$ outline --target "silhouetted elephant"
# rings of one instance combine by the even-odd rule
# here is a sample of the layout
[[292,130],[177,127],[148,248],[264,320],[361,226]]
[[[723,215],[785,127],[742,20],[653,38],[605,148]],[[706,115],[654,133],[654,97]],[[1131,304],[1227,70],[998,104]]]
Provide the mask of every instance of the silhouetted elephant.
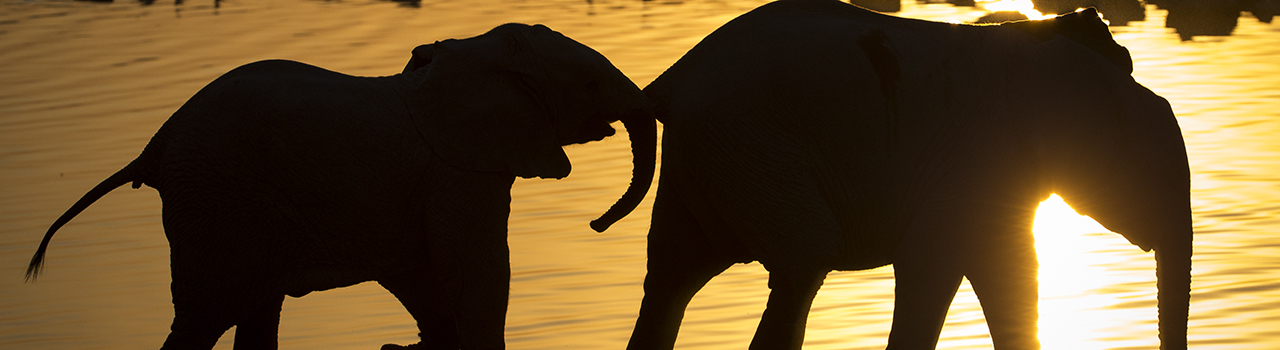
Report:
[[502,349],[510,273],[506,235],[511,187],[515,177],[562,178],[570,174],[570,163],[560,146],[600,140],[615,133],[609,123],[621,119],[633,138],[634,186],[600,219],[606,226],[632,210],[645,193],[653,175],[655,126],[649,104],[639,88],[599,53],[541,25],[506,24],[474,38],[418,46],[403,73],[386,77],[354,77],[291,61],[263,61],[236,68],[201,89],[163,125],[138,158],[91,190],[55,222],[44,238],[28,269],[28,279],[36,276],[53,232],[97,199],[126,182],[157,188],[164,203],[163,222],[170,245],[175,319],[163,348],[210,348],[227,329],[237,325],[235,348],[275,348],[282,298],[376,280],[398,297],[418,322],[424,345],[455,349]]
[[1168,103],[1130,78],[1131,60],[1091,10],[1044,21],[994,26],[955,25],[886,16],[832,0],[783,0],[762,6],[733,20],[706,37],[644,90],[664,126],[662,167],[648,240],[648,272],[644,284],[645,296],[628,349],[671,349],[688,302],[705,283],[734,263],[758,261],[768,270],[771,291],[751,349],[800,349],[811,301],[829,270],[863,270],[893,263],[897,282],[891,349],[933,349],[957,286],[967,276],[981,302],[996,349],[1037,349],[1037,263],[1030,230],[1038,202],[1055,192],[1073,206],[1145,250],[1155,250],[1159,277],[1160,335],[1164,349],[1185,349],[1192,239],[1188,161],[1179,128]]

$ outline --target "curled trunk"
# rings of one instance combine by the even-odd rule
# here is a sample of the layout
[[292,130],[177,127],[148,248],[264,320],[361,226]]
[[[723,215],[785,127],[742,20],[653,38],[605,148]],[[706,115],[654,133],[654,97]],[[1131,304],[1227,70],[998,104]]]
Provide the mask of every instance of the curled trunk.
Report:
[[637,113],[621,120],[629,135],[631,145],[633,162],[633,172],[631,181],[627,190],[612,207],[597,219],[590,223],[591,228],[598,232],[603,232],[614,223],[627,215],[638,206],[648,191],[655,171],[656,157],[656,123],[651,114],[647,113]]

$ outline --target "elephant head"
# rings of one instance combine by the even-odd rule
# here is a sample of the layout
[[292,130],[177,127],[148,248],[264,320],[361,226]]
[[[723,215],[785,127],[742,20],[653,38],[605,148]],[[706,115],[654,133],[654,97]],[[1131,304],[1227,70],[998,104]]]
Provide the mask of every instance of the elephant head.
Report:
[[1049,177],[1051,189],[1082,214],[1091,216],[1108,229],[1120,234],[1145,251],[1154,250],[1157,262],[1159,322],[1162,349],[1185,349],[1189,302],[1192,243],[1192,219],[1190,207],[1190,170],[1181,132],[1168,102],[1136,82],[1124,71],[1107,66],[1102,59],[1074,41],[1059,37],[1038,45],[1026,61],[1058,63],[1029,69],[1024,76],[1032,86],[1015,87],[1036,95],[1024,100],[1034,104],[1021,107],[1039,112],[1033,136],[1041,140],[1042,168]]
[[[1189,301],[1192,233],[1189,166],[1181,132],[1168,102],[1132,79],[1133,64],[1128,50],[1116,43],[1094,9],[1089,8],[1049,20],[1014,22],[1001,25],[1020,30],[1042,41],[1025,62],[1060,62],[1064,64],[1039,66],[1022,78],[1034,84],[1025,89],[1038,95],[1025,100],[1040,105],[1021,107],[1044,112],[1036,134],[1045,141],[1046,174],[1051,174],[1051,188],[1079,212],[1092,217],[1108,229],[1121,234],[1145,251],[1156,250],[1162,349],[1185,348]],[[1069,89],[1074,86],[1091,86],[1097,89]],[[1102,59],[1119,69],[1109,69]]]
[[[561,146],[600,140],[615,133],[610,123],[620,120],[628,130],[632,144],[634,170],[630,187],[612,208],[591,226],[600,232],[635,208],[648,190],[654,171],[656,140],[656,126],[648,100],[636,86],[601,54],[542,25],[505,24],[475,38],[442,41],[416,47],[404,73],[422,74],[421,83],[407,102],[416,126],[440,157],[453,166],[469,170],[508,173],[525,178],[562,178],[570,174],[571,166]],[[499,126],[512,123],[518,126]]]

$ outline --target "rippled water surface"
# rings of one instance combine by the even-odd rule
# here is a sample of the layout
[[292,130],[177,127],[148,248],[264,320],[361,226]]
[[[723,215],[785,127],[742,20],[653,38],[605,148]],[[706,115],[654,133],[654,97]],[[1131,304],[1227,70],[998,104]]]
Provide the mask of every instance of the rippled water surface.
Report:
[[[135,157],[166,117],[202,86],[237,65],[268,58],[292,59],[355,75],[389,75],[401,71],[413,46],[441,39],[471,37],[505,22],[543,23],[599,51],[643,87],[713,29],[764,1],[575,1],[539,0],[423,1],[416,6],[390,2],[285,0],[165,3],[146,6],[133,2],[112,3],[0,1],[0,349],[130,349],[159,347],[170,323],[168,250],[160,222],[160,200],[154,189],[116,189],[55,235],[44,274],[37,283],[22,283],[22,273],[45,228],[82,193]],[[1192,162],[1196,237],[1190,339],[1197,349],[1280,349],[1280,73],[1280,24],[1266,24],[1246,14],[1230,36],[1183,39],[1164,26],[1165,11],[1148,5],[1146,19],[1113,28],[1116,40],[1132,50],[1137,80],[1170,100],[1180,119]],[[509,239],[513,273],[506,339],[510,349],[623,349],[641,301],[650,198],[606,234],[595,234],[586,225],[624,191],[630,170],[627,138],[616,138],[567,149],[575,170],[566,180],[518,180],[514,187]],[[1059,205],[1047,203],[1036,228],[1042,264],[1041,338],[1047,349],[1137,349],[1157,346],[1153,258]],[[393,297],[373,283],[286,299],[280,329],[281,348],[373,349],[383,343],[416,341],[414,322]],[[806,348],[876,349],[885,346],[892,308],[892,270],[888,267],[869,271],[832,273],[816,300],[809,321]],[[763,268],[739,264],[711,282],[692,302],[677,347],[687,349],[742,349],[749,342],[768,292]],[[963,287],[950,311],[940,349],[991,348],[981,312],[971,291]],[[969,22],[985,13],[977,8],[907,2],[897,15],[946,21]],[[217,347],[230,349],[232,337],[227,333]]]

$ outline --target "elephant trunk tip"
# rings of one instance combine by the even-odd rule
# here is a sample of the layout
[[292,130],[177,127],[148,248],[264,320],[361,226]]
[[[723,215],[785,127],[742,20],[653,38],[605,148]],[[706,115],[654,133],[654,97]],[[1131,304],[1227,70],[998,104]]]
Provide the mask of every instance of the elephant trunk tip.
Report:
[[[643,199],[649,188],[649,183],[652,179],[651,175],[649,176],[639,176],[634,178],[627,190],[619,200],[603,214],[598,218],[590,222],[590,227],[598,233],[602,233],[615,223],[633,211]],[[652,175],[652,169],[647,172]]]
[[610,227],[614,223],[621,218],[615,219],[602,217],[595,220],[591,221],[589,225],[592,229],[598,233],[602,233]]

